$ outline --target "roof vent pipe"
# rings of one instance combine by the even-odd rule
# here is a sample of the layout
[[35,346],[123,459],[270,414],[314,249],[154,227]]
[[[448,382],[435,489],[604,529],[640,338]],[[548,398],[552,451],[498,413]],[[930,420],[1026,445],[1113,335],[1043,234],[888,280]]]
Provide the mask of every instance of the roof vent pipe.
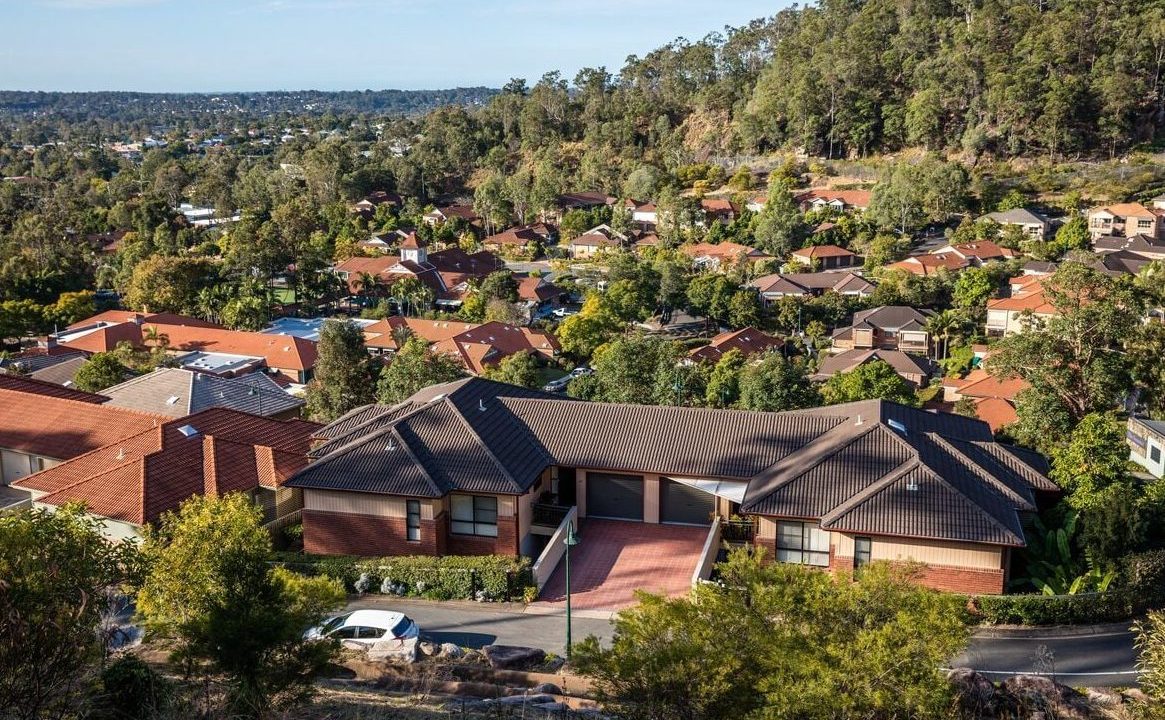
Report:
[[856,420],[855,425],[859,426],[863,424],[863,420],[861,414],[858,414]]
[[485,412],[487,408],[486,407],[483,399],[479,398],[479,406],[478,408],[480,412]]

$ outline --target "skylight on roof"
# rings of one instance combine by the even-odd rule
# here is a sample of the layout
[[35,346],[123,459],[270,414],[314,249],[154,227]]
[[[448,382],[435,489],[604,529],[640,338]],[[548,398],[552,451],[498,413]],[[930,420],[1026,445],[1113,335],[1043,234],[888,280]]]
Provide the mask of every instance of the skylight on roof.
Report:
[[903,434],[907,434],[907,427],[902,423],[896,420],[892,419],[888,419],[887,424],[893,429],[897,430]]
[[185,437],[189,438],[197,436],[199,433],[199,431],[191,425],[187,424],[178,428],[178,431]]
[[172,406],[176,404],[179,400],[179,396],[170,396],[166,401],[166,405]]

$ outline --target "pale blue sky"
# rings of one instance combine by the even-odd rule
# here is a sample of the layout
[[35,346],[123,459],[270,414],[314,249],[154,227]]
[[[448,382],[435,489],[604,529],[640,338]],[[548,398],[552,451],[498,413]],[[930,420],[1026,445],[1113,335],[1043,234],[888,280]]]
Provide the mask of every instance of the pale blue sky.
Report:
[[773,14],[788,2],[778,0],[383,0],[0,0],[0,90],[87,90],[210,91],[285,89],[428,89],[478,85],[499,86],[512,77],[526,77],[531,85],[545,70],[560,69],[569,81],[580,67],[606,65],[614,74],[629,54],[641,55],[681,35],[694,41],[713,31]]

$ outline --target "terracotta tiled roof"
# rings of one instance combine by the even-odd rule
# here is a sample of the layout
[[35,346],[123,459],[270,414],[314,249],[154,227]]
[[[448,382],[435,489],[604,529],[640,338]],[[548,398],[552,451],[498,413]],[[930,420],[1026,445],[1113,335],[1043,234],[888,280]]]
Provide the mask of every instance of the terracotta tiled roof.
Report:
[[59,397],[0,389],[0,447],[55,459],[67,459],[156,426],[167,419],[160,416]]
[[968,261],[952,254],[945,255],[921,255],[911,256],[901,261],[885,266],[889,269],[902,270],[916,275],[925,276],[936,274],[941,268],[950,271],[964,268],[968,266]]
[[167,336],[171,350],[214,352],[264,358],[268,367],[281,369],[306,370],[313,368],[317,358],[316,343],[299,337],[220,329],[146,323],[143,328],[156,327],[159,334]]
[[718,362],[723,355],[733,349],[738,350],[746,356],[750,356],[783,345],[782,341],[778,338],[767,334],[753,327],[747,327],[740,330],[730,331],[721,333],[712,338],[708,345],[691,350],[690,357],[694,360],[699,361]]
[[743,256],[751,261],[764,259],[770,256],[757,249],[737,243],[725,242],[717,244],[705,243],[699,243],[681,246],[681,250],[692,258],[707,257],[717,258],[722,261],[735,260]]
[[[54,505],[82,501],[93,514],[137,525],[155,521],[162,513],[175,510],[184,499],[201,494],[220,496],[230,492],[280,487],[289,476],[306,465],[311,434],[320,426],[304,421],[276,421],[218,407],[178,419],[121,439],[49,469],[21,479],[16,485],[34,492],[39,503]],[[183,432],[181,428],[193,428],[193,433]]]
[[799,202],[806,203],[818,198],[828,203],[839,199],[844,205],[862,209],[868,208],[873,193],[865,190],[839,190],[819,189],[809,191],[796,196]]
[[940,256],[953,253],[964,258],[974,258],[980,261],[1015,257],[1019,256],[1016,251],[1001,246],[989,240],[982,240],[973,242],[952,245],[949,252],[935,253]]
[[533,352],[546,357],[552,357],[559,349],[558,341],[548,333],[510,325],[494,321],[483,324],[418,319],[394,316],[364,328],[366,343],[369,347],[397,349],[399,345],[393,331],[406,326],[413,335],[426,341],[437,351],[452,354],[472,373],[482,373],[487,365],[495,364],[507,356],[520,352]]
[[139,347],[142,343],[141,327],[137,322],[129,321],[99,328],[78,337],[60,342],[60,345],[89,353],[102,353],[114,350],[119,343],[126,342]]
[[536,242],[542,239],[541,235],[530,228],[526,227],[519,228],[511,228],[487,237],[482,241],[484,245],[503,245],[524,247],[531,242]]
[[1155,217],[1154,213],[1149,209],[1138,203],[1120,203],[1093,209],[1092,213],[1104,211],[1118,217]]
[[811,259],[831,257],[853,257],[856,255],[849,250],[833,245],[814,245],[795,250],[792,254],[797,256]]
[[520,299],[535,302],[542,302],[561,295],[563,291],[555,285],[547,282],[541,277],[537,277],[527,276],[519,280],[518,287],[518,294]]
[[987,301],[987,310],[1021,311],[1029,310],[1035,314],[1050,315],[1056,312],[1055,306],[1046,299],[1043,288],[1044,276],[1026,275],[1012,280],[1012,293],[1011,297],[991,299]]

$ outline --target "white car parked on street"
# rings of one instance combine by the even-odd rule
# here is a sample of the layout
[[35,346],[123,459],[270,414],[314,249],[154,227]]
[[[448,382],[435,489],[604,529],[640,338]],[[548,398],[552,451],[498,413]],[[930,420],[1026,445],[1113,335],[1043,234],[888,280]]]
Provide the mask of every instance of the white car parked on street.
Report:
[[419,628],[413,620],[399,612],[370,609],[353,611],[330,619],[308,632],[308,638],[321,638],[328,637],[347,642],[370,646],[383,641],[392,640],[403,641],[419,638]]

